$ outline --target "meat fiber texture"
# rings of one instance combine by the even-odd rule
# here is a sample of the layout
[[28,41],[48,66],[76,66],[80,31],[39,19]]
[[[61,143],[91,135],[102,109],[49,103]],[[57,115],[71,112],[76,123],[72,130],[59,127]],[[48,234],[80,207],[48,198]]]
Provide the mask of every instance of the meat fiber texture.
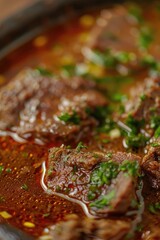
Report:
[[[76,137],[79,139],[89,132],[97,125],[97,121],[91,116],[86,113],[86,108],[90,108],[92,110],[99,106],[107,106],[107,102],[105,97],[101,93],[94,89],[94,84],[79,77],[75,77],[71,80],[65,79],[60,79],[56,77],[49,77],[41,75],[37,70],[28,69],[23,71],[10,82],[0,89],[0,130],[9,130],[15,132],[24,137],[30,137],[30,136],[43,138],[43,137],[47,139],[58,138],[76,139]],[[66,122],[58,118],[64,114],[76,116],[79,121],[70,121]]]
[[[114,153],[110,156],[101,152],[90,152],[86,150],[70,149],[62,145],[60,148],[53,148],[50,150],[49,157],[47,164],[47,169],[45,178],[45,182],[48,188],[54,192],[58,192],[81,201],[86,204],[91,214],[101,216],[105,216],[109,214],[125,213],[131,205],[131,201],[136,198],[135,192],[137,185],[137,176],[139,168],[140,157],[133,154],[120,152]],[[129,173],[124,169],[120,169],[118,168],[124,164],[136,164],[138,170],[133,175]],[[102,179],[109,175],[108,179],[102,180]],[[88,196],[93,194],[92,199]],[[100,206],[97,204],[100,203]]]

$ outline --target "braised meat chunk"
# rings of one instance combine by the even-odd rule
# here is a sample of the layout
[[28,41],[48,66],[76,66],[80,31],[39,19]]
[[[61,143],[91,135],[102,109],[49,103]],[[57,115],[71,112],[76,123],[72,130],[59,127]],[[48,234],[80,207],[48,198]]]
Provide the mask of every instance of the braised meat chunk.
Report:
[[50,227],[49,230],[49,235],[51,239],[66,240],[87,240],[91,239],[95,240],[98,239],[105,240],[109,240],[113,239],[118,240],[123,239],[129,231],[131,227],[131,223],[129,221],[119,220],[104,219],[98,220],[86,218],[85,219],[81,219],[76,215],[68,215],[65,221],[61,222],[54,227],[54,228]]
[[130,112],[131,115],[137,120],[141,120],[145,119],[146,123],[147,122],[153,118],[153,116],[157,116],[160,115],[160,78],[153,78],[149,77],[151,78],[147,78],[144,82],[139,84],[136,88],[132,89],[132,99],[127,103],[126,108],[126,112]]
[[150,147],[148,152],[144,157],[142,163],[142,167],[150,183],[153,188],[158,189],[160,188],[160,140],[159,140],[156,142],[152,144],[154,145]]
[[136,199],[135,191],[137,182],[137,178],[139,171],[139,164],[140,158],[135,155],[131,154],[117,152],[112,154],[110,153],[106,154],[99,152],[90,152],[84,149],[85,147],[80,143],[76,149],[69,149],[63,145],[59,148],[53,148],[50,150],[46,176],[45,177],[46,186],[53,191],[65,194],[72,198],[75,198],[87,204],[90,212],[95,215],[105,215],[109,213],[124,213],[130,207],[132,199]]
[[0,90],[1,107],[0,120],[0,129],[3,130],[9,129],[23,136],[40,136],[50,138],[62,137],[63,138],[68,137],[68,139],[73,138],[80,138],[91,130],[98,122],[94,117],[87,113],[88,108],[92,113],[99,107],[106,107],[107,103],[106,99],[103,95],[93,88],[94,84],[91,84],[88,80],[88,84],[83,79],[76,77],[70,82],[65,79],[58,79],[52,76],[45,76],[39,73],[38,70],[31,70],[29,69],[17,76],[18,77],[9,83]]
[[[133,52],[137,53],[136,37],[133,30],[138,25],[137,22],[133,21],[132,20],[129,16],[128,10],[124,7],[122,6],[118,6],[116,7],[115,7],[109,11],[107,9],[102,11],[101,14],[100,18],[97,20],[97,24],[94,28],[92,33],[91,44],[92,47],[100,50],[103,51],[107,49],[112,49],[118,51],[124,51]],[[127,32],[127,38],[125,34],[125,33]]]

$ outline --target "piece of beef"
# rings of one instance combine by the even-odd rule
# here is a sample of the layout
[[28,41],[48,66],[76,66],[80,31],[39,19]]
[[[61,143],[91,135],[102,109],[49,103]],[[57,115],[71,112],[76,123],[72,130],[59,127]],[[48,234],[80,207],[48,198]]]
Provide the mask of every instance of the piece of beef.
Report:
[[146,176],[150,183],[153,188],[158,189],[160,188],[160,139],[159,139],[154,146],[155,147],[150,147],[147,154],[144,157],[142,163],[142,169],[143,169]]
[[130,113],[133,117],[134,119],[139,120],[145,119],[146,122],[149,123],[148,122],[154,114],[155,115],[160,115],[160,78],[149,78],[145,80],[143,84],[141,83],[133,89],[132,90],[131,94],[132,96],[130,100],[126,105],[126,110],[127,114]]
[[131,223],[129,221],[121,220],[113,220],[109,219],[105,220],[106,219],[97,220],[88,218],[82,219],[81,219],[76,215],[68,215],[65,221],[59,223],[55,226],[49,228],[49,233],[48,235],[52,238],[50,239],[67,240],[87,240],[91,239],[95,240],[99,239],[104,240],[117,240],[124,239],[124,238],[129,231],[131,227]]
[[125,7],[120,6],[116,6],[111,9],[102,10],[101,15],[97,21],[97,22],[96,26],[94,26],[91,37],[91,42],[90,44],[92,48],[95,48],[100,50],[103,51],[107,49],[112,49],[116,51],[122,51],[133,52],[137,54],[138,51],[136,39],[135,29],[138,25],[134,20],[133,22],[129,16],[128,11]]
[[109,153],[95,152],[90,152],[85,149],[80,150],[78,145],[76,149],[69,149],[62,145],[60,148],[53,148],[50,150],[45,179],[45,182],[48,188],[55,192],[59,192],[67,195],[72,198],[75,198],[87,204],[89,211],[93,214],[104,216],[109,213],[125,213],[130,206],[131,200],[137,196],[135,196],[135,192],[137,180],[137,176],[139,169],[139,164],[140,158],[132,154],[118,152],[113,154]]
[[68,79],[58,79],[55,77],[48,77],[42,75],[36,70],[27,69],[21,73],[9,83],[0,89],[0,98],[1,102],[0,111],[0,129],[3,130],[9,129],[16,132],[20,135],[25,136],[42,136],[55,138],[56,137],[81,138],[86,133],[92,129],[97,123],[96,119],[88,114],[87,113],[86,109],[89,108],[94,111],[98,106],[108,106],[105,97],[100,93],[94,89],[94,84],[81,78],[75,77],[69,81]]

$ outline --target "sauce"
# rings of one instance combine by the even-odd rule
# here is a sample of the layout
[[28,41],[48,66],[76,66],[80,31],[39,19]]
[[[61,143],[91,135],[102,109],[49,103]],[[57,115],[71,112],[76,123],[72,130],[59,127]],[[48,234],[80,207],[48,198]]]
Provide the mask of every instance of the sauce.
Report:
[[[6,57],[0,65],[0,85],[2,86],[8,83],[17,72],[26,67],[39,67],[48,69],[56,75],[71,77],[74,66],[79,65],[79,71],[85,72],[87,67],[89,73],[93,75],[97,82],[98,89],[106,94],[112,107],[116,109],[114,113],[115,117],[126,98],[130,98],[130,89],[147,77],[149,70],[142,67],[129,67],[125,65],[125,60],[117,60],[123,62],[115,69],[111,67],[106,68],[100,64],[95,63],[86,58],[89,56],[85,48],[92,36],[92,30],[99,18],[100,10],[83,16],[52,28],[48,31],[34,39]],[[76,201],[69,201],[57,194],[50,195],[44,190],[45,186],[41,183],[44,168],[44,164],[48,158],[48,150],[52,147],[59,147],[63,142],[62,140],[45,143],[39,139],[25,139],[19,135],[18,138],[10,132],[1,132],[0,143],[0,214],[4,220],[36,237],[40,237],[44,229],[64,219],[67,214],[75,213],[81,216],[85,215],[84,211]],[[160,50],[158,45],[160,36],[158,32],[160,15],[158,5],[149,7],[145,5],[145,10],[142,15],[146,25],[152,28],[156,32],[156,36],[152,33],[142,27],[139,42],[142,54],[154,55],[157,62],[160,58]],[[118,127],[114,127],[105,132],[101,128],[92,139],[88,138],[84,139],[90,150],[95,149],[105,149],[106,152],[114,148],[114,151],[136,152],[140,156],[144,157],[144,146],[135,149],[126,147],[126,142]],[[139,214],[136,220],[135,227],[142,220],[142,230],[136,233],[137,239],[146,239],[147,231],[151,231],[155,226],[158,228],[160,218],[158,214],[154,214],[148,210],[148,206],[156,199],[160,200],[160,196],[156,190],[154,196],[148,191],[145,185],[143,196],[138,192],[141,203]],[[140,7],[136,7],[132,13],[131,20],[132,21],[143,21],[138,13],[142,11]],[[117,122],[122,130],[128,131],[128,127],[120,120]],[[114,36],[110,34],[110,38],[115,41]],[[76,143],[68,142],[74,147]],[[145,200],[145,210],[143,203],[143,197]],[[151,44],[153,36],[155,43]],[[107,80],[103,81],[106,76],[109,76]],[[119,59],[127,57],[121,55]],[[130,29],[136,32],[137,28]],[[140,23],[138,22],[138,29]]]

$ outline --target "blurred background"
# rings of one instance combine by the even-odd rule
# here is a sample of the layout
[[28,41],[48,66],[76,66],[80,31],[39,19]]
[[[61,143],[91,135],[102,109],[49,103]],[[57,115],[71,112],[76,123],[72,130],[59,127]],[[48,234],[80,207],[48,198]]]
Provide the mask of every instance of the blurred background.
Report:
[[24,7],[29,5],[37,1],[38,0],[0,0],[0,10],[1,12],[0,17],[0,21],[10,15],[15,13],[17,11],[15,10],[22,9]]

